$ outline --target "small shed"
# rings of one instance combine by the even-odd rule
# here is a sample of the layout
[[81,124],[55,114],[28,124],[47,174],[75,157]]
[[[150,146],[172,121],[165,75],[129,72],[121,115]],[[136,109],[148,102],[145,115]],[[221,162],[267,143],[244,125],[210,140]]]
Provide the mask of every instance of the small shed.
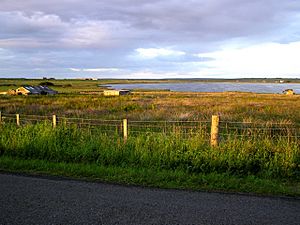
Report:
[[34,86],[26,85],[21,87],[17,89],[16,90],[16,94],[19,95],[53,95],[58,93],[58,92],[53,90],[46,86]]
[[287,89],[283,91],[283,94],[288,95],[295,95],[295,93],[293,89]]
[[128,90],[104,90],[103,94],[105,95],[103,96],[115,96],[126,95],[130,94],[130,91]]
[[9,95],[16,95],[16,91],[13,89],[9,89],[6,94]]

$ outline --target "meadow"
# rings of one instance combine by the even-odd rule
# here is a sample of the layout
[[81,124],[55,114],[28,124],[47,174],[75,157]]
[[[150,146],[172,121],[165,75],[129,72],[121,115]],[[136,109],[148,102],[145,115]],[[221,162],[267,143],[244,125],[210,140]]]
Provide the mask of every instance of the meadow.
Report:
[[[55,129],[48,121],[41,121],[36,124],[22,124],[19,128],[14,123],[2,122],[1,127],[0,152],[0,169],[6,171],[26,171],[32,173],[58,174],[66,176],[79,177],[132,184],[164,187],[217,190],[227,190],[290,195],[300,195],[300,149],[299,145],[300,105],[300,95],[290,96],[274,94],[239,93],[235,92],[221,93],[180,93],[165,91],[137,91],[128,96],[112,97],[101,96],[101,88],[97,87],[100,81],[66,81],[55,84],[52,89],[63,90],[60,94],[52,96],[0,96],[0,111],[4,114],[34,115],[45,116],[57,115],[57,117],[87,119],[120,120],[127,117],[130,126],[134,121],[175,121],[179,122],[210,121],[212,115],[218,114],[224,124],[236,123],[256,125],[246,131],[252,135],[238,135],[234,130],[228,129],[218,147],[210,147],[208,137],[209,127],[202,126],[185,137],[180,131],[180,127],[167,132],[148,132],[148,130],[130,134],[126,143],[117,129],[106,133],[98,127],[93,129],[81,127],[75,124],[60,124]],[[254,133],[258,125],[270,128],[273,132]],[[284,126],[284,135],[280,134]],[[280,124],[280,132],[276,130]]]

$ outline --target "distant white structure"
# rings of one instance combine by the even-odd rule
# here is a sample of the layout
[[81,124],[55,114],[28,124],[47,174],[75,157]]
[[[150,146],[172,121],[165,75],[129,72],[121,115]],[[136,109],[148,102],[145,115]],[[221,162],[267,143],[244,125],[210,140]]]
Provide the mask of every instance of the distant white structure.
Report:
[[128,90],[104,90],[103,94],[105,95],[103,96],[117,96],[130,94],[130,91]]
[[97,78],[93,78],[89,77],[91,78],[75,78],[78,80],[90,80],[94,81],[99,80]]

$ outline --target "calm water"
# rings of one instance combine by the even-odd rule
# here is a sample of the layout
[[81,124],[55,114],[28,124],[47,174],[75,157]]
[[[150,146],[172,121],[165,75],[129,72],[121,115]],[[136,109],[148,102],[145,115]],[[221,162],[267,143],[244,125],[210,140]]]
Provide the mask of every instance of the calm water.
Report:
[[200,83],[193,82],[189,83],[160,83],[154,84],[156,83],[150,84],[114,84],[108,85],[114,89],[150,89],[148,90],[155,89],[168,89],[172,91],[179,91],[184,92],[188,91],[193,92],[214,92],[237,91],[244,92],[267,93],[280,93],[287,89],[292,89],[298,94],[300,94],[300,84],[281,83],[223,83],[219,82],[207,83]]

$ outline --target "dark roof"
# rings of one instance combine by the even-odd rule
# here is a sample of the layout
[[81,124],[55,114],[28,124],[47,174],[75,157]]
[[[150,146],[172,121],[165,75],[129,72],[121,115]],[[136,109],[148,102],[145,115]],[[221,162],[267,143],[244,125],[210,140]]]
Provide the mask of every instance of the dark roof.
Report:
[[35,86],[25,85],[27,86],[23,86],[26,90],[30,91],[31,94],[57,94],[57,91],[55,91],[46,86]]

